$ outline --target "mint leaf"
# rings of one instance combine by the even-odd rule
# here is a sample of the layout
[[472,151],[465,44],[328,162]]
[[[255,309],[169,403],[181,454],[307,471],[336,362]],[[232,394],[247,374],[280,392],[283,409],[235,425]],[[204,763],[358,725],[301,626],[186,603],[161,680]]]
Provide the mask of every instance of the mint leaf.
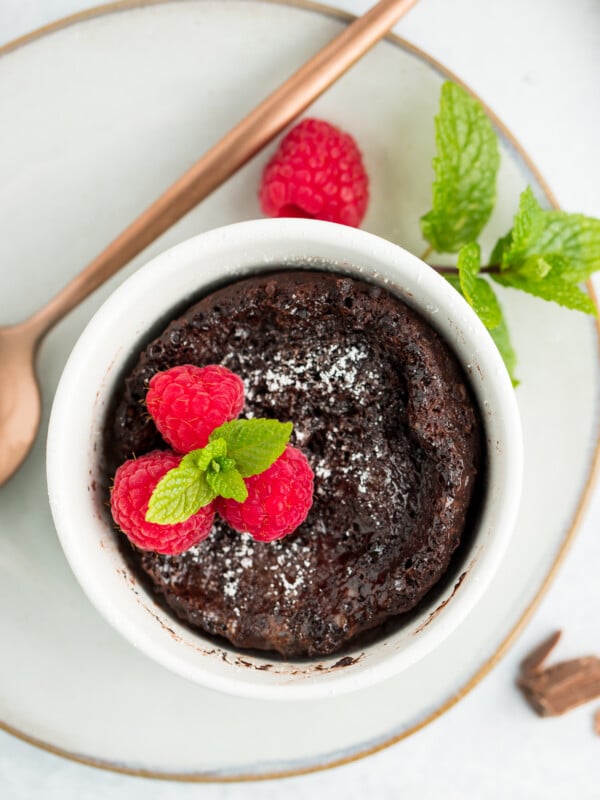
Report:
[[293,427],[292,422],[282,423],[276,420],[264,419],[252,419],[248,420],[233,420],[222,425],[211,434],[210,440],[223,439],[226,443],[228,456],[234,459],[237,469],[242,477],[249,477],[263,472],[281,456],[290,437]]
[[517,362],[517,358],[511,342],[508,327],[503,316],[499,325],[489,331],[502,357],[514,387],[518,386],[519,382],[515,375],[515,370]]
[[492,125],[481,105],[462,88],[448,81],[442,87],[439,115],[435,119],[437,154],[433,161],[436,178],[433,187],[433,209],[420,219],[423,236],[437,252],[457,252],[461,246],[476,239],[487,222],[493,209],[496,196],[496,179],[499,163],[499,152],[497,138]]
[[546,259],[540,256],[531,256],[521,265],[517,267],[515,271],[522,277],[534,281],[539,281],[544,279],[552,270],[552,259]]
[[463,294],[461,286],[460,279],[458,273],[444,273],[443,275],[446,280],[462,295]]
[[221,470],[226,471],[235,468],[235,460],[228,457],[223,456],[221,457],[217,457],[212,463],[213,470],[215,464],[218,464],[220,470],[214,470],[217,471]]
[[509,234],[510,240],[502,255],[501,267],[505,268],[512,264],[517,264],[527,258],[529,254],[537,253],[536,243],[544,228],[544,212],[529,186],[522,193],[520,197],[519,211],[515,217],[513,228]]
[[596,271],[600,269],[600,220],[577,214],[570,214],[560,211],[545,211],[544,215],[545,221],[544,229],[540,234],[534,248],[536,253],[543,255],[554,253],[559,253],[570,262],[569,269],[569,278],[574,282],[580,282],[586,280]]
[[495,265],[500,266],[503,262],[504,254],[511,244],[512,240],[512,230],[505,235],[506,236],[499,238],[494,247],[490,256],[490,265]]
[[534,256],[543,257],[550,262],[550,257],[561,257],[566,265],[561,271],[565,278],[574,283],[584,281],[600,268],[600,220],[577,214],[570,214],[560,211],[547,211],[542,208],[534,197],[532,190],[528,187],[521,195],[519,211],[515,218],[513,230],[503,239],[510,239],[510,245],[504,249],[499,259],[497,249],[498,243],[491,258],[491,264],[501,264],[503,268],[520,265],[529,258]]
[[[491,286],[482,278],[478,277],[480,266],[480,254],[479,247],[475,242],[463,247],[459,253],[458,262],[459,275],[448,274],[444,276],[474,309],[483,322],[493,339],[502,357],[514,387],[518,386],[518,381],[515,376],[516,355],[511,343],[509,331],[500,305]],[[479,284],[485,284],[485,289]]]
[[223,439],[217,438],[213,441],[210,441],[205,447],[193,451],[184,456],[180,463],[179,467],[190,467],[202,472],[206,471],[213,459],[226,456],[227,452],[227,447],[226,443]]
[[546,211],[539,204],[530,187],[521,194],[519,208],[512,231],[497,243],[492,256],[492,262],[500,265],[500,274],[492,273],[492,278],[501,285],[517,289],[569,308],[594,315],[596,310],[593,300],[576,285],[600,267],[600,221],[578,215],[565,214],[564,212]]
[[548,301],[552,301],[569,308],[593,315],[597,313],[595,305],[591,298],[574,283],[551,269],[543,279],[533,279],[516,271],[507,271],[503,273],[492,275],[493,279],[499,284],[523,291]]
[[215,493],[221,497],[233,499],[239,502],[244,502],[248,496],[248,491],[245,483],[241,475],[236,468],[231,468],[224,471],[209,471],[206,476],[206,480]]
[[489,329],[493,329],[500,324],[502,317],[502,311],[493,290],[487,281],[478,276],[480,269],[480,249],[477,243],[473,242],[462,247],[459,254],[457,265],[461,290],[464,297],[473,308],[484,324]]
[[146,516],[146,521],[164,525],[183,522],[213,500],[216,494],[207,482],[204,474],[194,467],[184,466],[180,465],[166,473],[156,486],[150,499]]

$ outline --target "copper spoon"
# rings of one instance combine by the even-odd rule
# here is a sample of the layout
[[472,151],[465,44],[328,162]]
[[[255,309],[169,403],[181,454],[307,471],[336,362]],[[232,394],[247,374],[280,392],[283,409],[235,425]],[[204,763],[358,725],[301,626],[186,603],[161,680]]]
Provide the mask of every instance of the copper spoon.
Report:
[[222,140],[206,153],[45,306],[24,322],[0,329],[0,486],[6,481],[22,463],[32,446],[39,426],[41,406],[39,389],[35,371],[35,359],[38,346],[45,334],[71,310],[154,240],[218,187],[271,140],[390,30],[397,20],[415,4],[418,0],[381,0],[377,4],[338,35],[229,132]]

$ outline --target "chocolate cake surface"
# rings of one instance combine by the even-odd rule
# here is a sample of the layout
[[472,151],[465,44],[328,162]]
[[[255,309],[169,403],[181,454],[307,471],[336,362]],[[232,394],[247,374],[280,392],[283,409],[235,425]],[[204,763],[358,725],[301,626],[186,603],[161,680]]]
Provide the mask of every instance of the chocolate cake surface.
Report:
[[168,556],[131,549],[130,558],[173,612],[192,626],[228,639],[235,647],[274,650],[287,657],[332,654],[361,633],[414,608],[444,574],[461,538],[483,452],[481,422],[460,366],[444,341],[419,315],[390,293],[376,286],[331,272],[282,271],[238,281],[211,293],[170,324],[143,352],[128,377],[108,425],[108,457],[112,470],[125,459],[165,445],[143,406],[148,383],[155,373],[178,364],[223,364],[238,374],[246,385],[246,403],[242,417],[270,417],[295,423],[291,442],[305,451],[315,475],[314,503],[307,519],[293,534],[272,543],[255,542],[248,534],[236,533],[218,518],[210,537],[181,555]]

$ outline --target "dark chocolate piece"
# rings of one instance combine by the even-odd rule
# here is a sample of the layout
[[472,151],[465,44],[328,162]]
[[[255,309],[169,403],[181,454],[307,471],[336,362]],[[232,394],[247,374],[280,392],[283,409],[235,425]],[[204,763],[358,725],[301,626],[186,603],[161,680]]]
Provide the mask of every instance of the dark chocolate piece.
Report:
[[543,670],[543,666],[548,657],[557,644],[560,639],[562,634],[562,630],[557,630],[533,650],[529,654],[521,663],[521,675],[526,676],[539,673]]
[[521,665],[521,673],[517,683],[531,707],[541,716],[554,716],[563,714],[578,706],[600,697],[600,659],[594,656],[583,657],[557,663],[544,669],[543,664],[560,639],[561,631],[557,631],[533,650]]
[[532,708],[541,716],[553,716],[563,714],[578,706],[600,697],[600,659],[593,656],[589,656],[558,663],[536,674],[520,677],[518,684]]

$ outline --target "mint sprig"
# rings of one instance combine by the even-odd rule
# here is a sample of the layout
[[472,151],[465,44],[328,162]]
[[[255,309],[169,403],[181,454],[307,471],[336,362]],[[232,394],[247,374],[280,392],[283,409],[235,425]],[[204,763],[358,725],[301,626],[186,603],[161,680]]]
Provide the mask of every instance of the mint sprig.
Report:
[[436,252],[456,252],[464,245],[476,239],[487,222],[493,209],[496,196],[496,179],[499,163],[499,150],[496,135],[489,119],[479,103],[461,87],[447,81],[442,88],[439,113],[435,121],[437,154],[433,162],[436,177],[433,186],[433,198],[432,209],[420,219],[423,235]]
[[213,431],[207,445],[184,456],[178,466],[166,473],[156,486],[149,502],[146,521],[163,525],[174,524],[185,521],[219,496],[243,503],[249,495],[244,479],[264,472],[281,456],[290,438],[293,428],[293,424],[266,419],[248,419],[226,423]]
[[292,422],[284,423],[270,419],[255,419],[253,420],[234,420],[226,423],[213,431],[209,438],[211,442],[215,439],[221,439],[226,443],[227,453],[234,460],[241,475],[245,478],[261,473],[267,469],[283,452],[292,432],[293,426]]
[[[510,231],[500,238],[493,249],[488,266],[482,268],[479,246],[476,242],[494,207],[499,159],[496,134],[482,107],[460,87],[447,81],[442,88],[439,114],[436,118],[436,136],[437,154],[434,160],[436,178],[433,187],[433,209],[420,219],[423,235],[435,251],[449,253],[459,251],[456,270],[445,277],[466,299],[483,321],[499,349],[515,386],[516,356],[501,307],[489,281],[589,314],[597,314],[594,302],[578,285],[600,269],[600,220],[577,214],[543,209],[529,186],[521,195],[519,206]],[[446,274],[453,268],[439,267]]]

